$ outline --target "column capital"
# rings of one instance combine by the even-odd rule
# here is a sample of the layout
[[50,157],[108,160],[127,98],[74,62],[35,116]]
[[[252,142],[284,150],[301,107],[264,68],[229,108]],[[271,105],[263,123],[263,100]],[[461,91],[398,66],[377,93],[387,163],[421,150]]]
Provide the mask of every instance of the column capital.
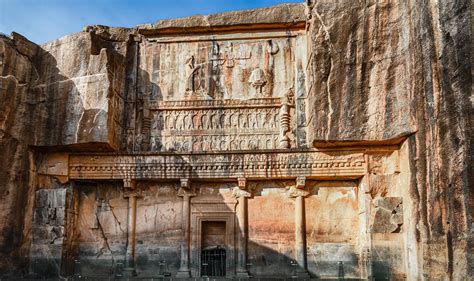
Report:
[[234,198],[247,197],[245,198],[253,196],[252,195],[251,192],[248,191],[240,188],[241,187],[237,186],[233,188],[232,193],[232,195]]
[[306,185],[306,177],[304,176],[298,176],[296,179],[296,183],[295,187],[298,189],[305,189]]
[[125,189],[123,193],[123,197],[126,198],[137,197],[142,197],[144,196],[142,190],[136,189]]
[[244,177],[240,177],[236,180],[238,180],[238,187],[241,189],[245,190],[247,187],[247,179]]
[[286,188],[286,195],[291,198],[301,197],[305,197],[311,194],[310,193],[310,192],[304,189],[297,188],[296,186],[291,186]]
[[238,185],[234,187],[232,191],[232,195],[234,198],[247,197],[251,197],[252,195],[250,191],[248,190],[247,189],[247,179],[243,177],[240,177],[236,180],[238,180]]
[[136,185],[136,181],[135,179],[125,178],[123,180],[123,185],[124,189],[135,189]]
[[190,189],[191,184],[191,180],[188,178],[184,178],[180,179],[180,187],[186,189]]
[[143,194],[141,190],[136,189],[136,180],[132,179],[123,179],[123,196],[124,198],[137,197],[143,197]]
[[177,195],[181,197],[186,197],[184,196],[192,197],[196,196],[196,194],[194,190],[192,188],[190,179],[186,178],[180,180],[180,187],[178,190],[178,191]]
[[194,190],[190,189],[183,188],[179,188],[178,191],[177,195],[180,197],[186,197],[184,196],[192,197],[196,196],[196,192],[195,194]]

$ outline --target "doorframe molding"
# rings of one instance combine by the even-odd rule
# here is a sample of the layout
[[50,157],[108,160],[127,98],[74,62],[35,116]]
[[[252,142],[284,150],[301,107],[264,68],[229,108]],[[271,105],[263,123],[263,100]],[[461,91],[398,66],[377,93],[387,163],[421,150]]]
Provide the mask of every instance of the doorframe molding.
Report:
[[[201,262],[202,240],[202,223],[206,221],[218,221],[225,222],[226,226],[226,232],[225,236],[226,242],[225,246],[226,252],[226,277],[233,276],[235,275],[236,262],[235,241],[235,202],[192,202],[191,207],[191,250],[191,272],[193,277],[201,277]],[[205,208],[202,207],[204,203]]]

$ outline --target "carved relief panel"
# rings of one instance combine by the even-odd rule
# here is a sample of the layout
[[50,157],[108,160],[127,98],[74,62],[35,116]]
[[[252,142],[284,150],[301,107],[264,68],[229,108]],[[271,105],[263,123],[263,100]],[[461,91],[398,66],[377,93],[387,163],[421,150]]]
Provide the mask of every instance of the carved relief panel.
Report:
[[280,98],[269,98],[267,99],[256,99],[244,101],[236,100],[214,101],[216,100],[194,101],[186,102],[183,108],[180,102],[161,102],[151,107],[151,120],[150,151],[171,151],[186,152],[190,151],[237,150],[275,149],[287,144],[284,137],[280,131],[282,115],[280,113],[282,105]]
[[291,36],[281,38],[259,39],[248,39],[236,37],[226,40],[204,40],[194,41],[192,37],[187,37],[175,42],[160,42],[160,38],[156,38],[156,42],[148,42],[145,48],[141,68],[150,74],[149,81],[157,86],[152,95],[161,100],[204,99],[245,99],[275,97],[281,97],[288,89],[294,85],[294,53],[295,38]]
[[295,146],[295,76],[295,58],[296,34],[280,32],[278,36],[261,39],[248,34],[211,36],[207,38],[189,36],[181,38],[149,38],[141,47],[140,59],[141,79],[139,83],[138,92],[141,102],[137,103],[138,123],[132,137],[128,137],[128,149],[136,151],[189,152],[290,148]]

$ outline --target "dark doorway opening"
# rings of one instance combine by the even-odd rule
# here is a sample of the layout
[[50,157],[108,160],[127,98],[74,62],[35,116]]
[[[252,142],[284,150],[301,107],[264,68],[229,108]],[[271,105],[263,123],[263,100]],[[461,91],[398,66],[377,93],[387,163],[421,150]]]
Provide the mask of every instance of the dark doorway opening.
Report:
[[226,223],[222,221],[204,221],[202,224],[202,240],[201,263],[201,276],[226,276],[226,249],[224,245],[226,245],[226,241],[225,237],[226,233]]
[[226,276],[226,250],[220,247],[215,247],[217,248],[212,248],[203,250],[201,256],[201,276]]

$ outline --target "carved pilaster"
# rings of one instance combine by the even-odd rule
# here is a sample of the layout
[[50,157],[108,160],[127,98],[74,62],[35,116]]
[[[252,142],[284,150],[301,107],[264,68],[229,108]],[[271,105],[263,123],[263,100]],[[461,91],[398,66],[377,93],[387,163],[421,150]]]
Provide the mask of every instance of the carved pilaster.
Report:
[[238,201],[236,214],[238,223],[237,244],[237,264],[236,273],[238,277],[243,278],[248,278],[249,275],[246,264],[247,262],[247,229],[247,198],[252,196],[251,192],[246,190],[247,186],[247,180],[244,178],[238,178],[238,186],[234,187],[233,191],[233,195]]
[[298,277],[303,278],[310,278],[309,274],[307,270],[306,242],[305,215],[304,198],[310,194],[310,192],[306,190],[306,181],[305,177],[298,177],[296,180],[296,185],[288,188],[287,195],[292,198],[295,198],[295,259],[298,265],[296,273]]
[[142,116],[141,125],[141,143],[138,150],[140,151],[142,150],[147,151],[149,150],[151,135],[151,122],[150,105],[151,93],[146,93],[143,98]]
[[279,148],[291,148],[290,141],[290,137],[289,137],[291,126],[291,108],[294,107],[294,94],[292,88],[290,88],[286,95],[282,99],[282,103],[280,109],[280,141]]
[[176,278],[187,278],[191,277],[189,263],[190,265],[189,255],[190,257],[190,214],[191,216],[190,203],[191,197],[197,196],[191,187],[191,183],[189,179],[181,179],[180,183],[180,187],[178,191],[178,196],[183,198],[182,220],[183,226],[183,238],[181,248],[181,258],[180,267],[177,273]]

